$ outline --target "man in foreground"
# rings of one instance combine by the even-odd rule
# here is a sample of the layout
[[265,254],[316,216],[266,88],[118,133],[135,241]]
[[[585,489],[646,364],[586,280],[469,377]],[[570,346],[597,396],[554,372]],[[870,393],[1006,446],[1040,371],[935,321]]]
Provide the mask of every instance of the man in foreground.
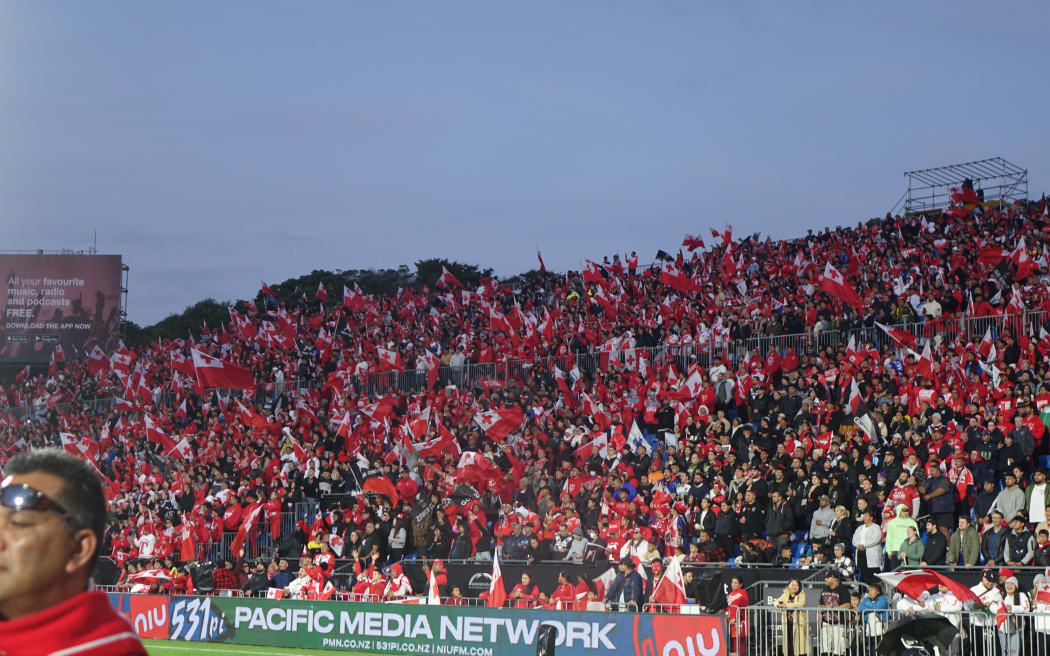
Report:
[[87,463],[55,448],[17,454],[3,467],[6,476],[0,484],[0,647],[7,656],[28,656],[60,653],[64,656],[146,656],[145,650],[126,621],[113,610],[105,593],[88,591],[88,583],[98,555],[106,515],[104,495],[96,474]]

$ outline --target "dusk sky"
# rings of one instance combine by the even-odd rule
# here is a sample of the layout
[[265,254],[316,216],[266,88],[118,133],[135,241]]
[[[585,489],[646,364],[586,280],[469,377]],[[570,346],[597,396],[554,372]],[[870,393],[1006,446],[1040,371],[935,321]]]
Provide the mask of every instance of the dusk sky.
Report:
[[1029,169],[1029,194],[1038,198],[1050,185],[1049,2],[964,3],[540,2],[188,2],[1,0],[0,5],[0,249],[86,248],[97,229],[99,252],[122,254],[130,269],[129,319],[148,325],[206,296],[224,300],[253,297],[263,279],[273,283],[317,269],[384,268],[437,256],[490,267],[504,276],[535,268],[538,245],[550,270],[579,269],[581,260],[635,249],[647,263],[658,248],[676,251],[684,235],[731,223],[737,235],[757,231],[780,238],[885,214],[905,189],[902,171],[999,156]]

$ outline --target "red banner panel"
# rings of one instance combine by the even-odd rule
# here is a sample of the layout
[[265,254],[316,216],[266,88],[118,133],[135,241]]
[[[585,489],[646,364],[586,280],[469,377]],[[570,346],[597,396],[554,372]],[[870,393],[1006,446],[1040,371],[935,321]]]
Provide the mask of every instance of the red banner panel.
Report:
[[0,316],[4,317],[0,330],[0,362],[17,363],[47,362],[59,344],[66,359],[76,358],[96,345],[108,353],[115,349],[120,318],[121,255],[0,255],[0,273],[4,286],[0,291]]

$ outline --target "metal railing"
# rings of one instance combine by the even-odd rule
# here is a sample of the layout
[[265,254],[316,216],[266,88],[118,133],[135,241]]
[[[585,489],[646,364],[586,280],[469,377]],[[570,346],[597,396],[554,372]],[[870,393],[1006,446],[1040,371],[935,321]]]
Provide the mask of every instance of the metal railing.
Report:
[[[893,608],[860,612],[853,608],[830,608],[809,606],[793,608],[776,608],[765,606],[752,606],[734,610],[729,615],[730,654],[826,654],[838,656],[876,656],[878,647],[893,622],[913,615],[924,607],[909,601],[907,609]],[[924,609],[941,614],[955,627],[948,653],[1014,656],[1047,656],[1050,652],[1050,611],[1014,612],[998,617],[994,611],[976,610],[963,610],[957,601],[945,602],[934,595]],[[849,594],[843,587],[844,603],[849,604]]]

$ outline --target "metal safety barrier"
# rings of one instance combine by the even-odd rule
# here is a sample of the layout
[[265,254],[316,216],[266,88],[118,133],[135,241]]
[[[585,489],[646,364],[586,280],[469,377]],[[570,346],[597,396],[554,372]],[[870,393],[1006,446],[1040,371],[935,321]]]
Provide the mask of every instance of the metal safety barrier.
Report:
[[[729,612],[729,643],[733,654],[782,654],[796,656],[804,654],[839,656],[877,656],[878,646],[893,622],[915,614],[921,608],[918,603],[906,602],[910,607],[860,611],[855,608],[832,608],[807,605],[803,607],[788,607],[750,606]],[[963,610],[957,601],[940,608],[935,595],[924,608],[942,614],[955,627],[948,653],[941,656],[972,654],[983,656],[1050,656],[1050,612],[1012,612],[998,617],[994,611],[978,610]],[[843,585],[844,604],[850,604],[849,594]]]

